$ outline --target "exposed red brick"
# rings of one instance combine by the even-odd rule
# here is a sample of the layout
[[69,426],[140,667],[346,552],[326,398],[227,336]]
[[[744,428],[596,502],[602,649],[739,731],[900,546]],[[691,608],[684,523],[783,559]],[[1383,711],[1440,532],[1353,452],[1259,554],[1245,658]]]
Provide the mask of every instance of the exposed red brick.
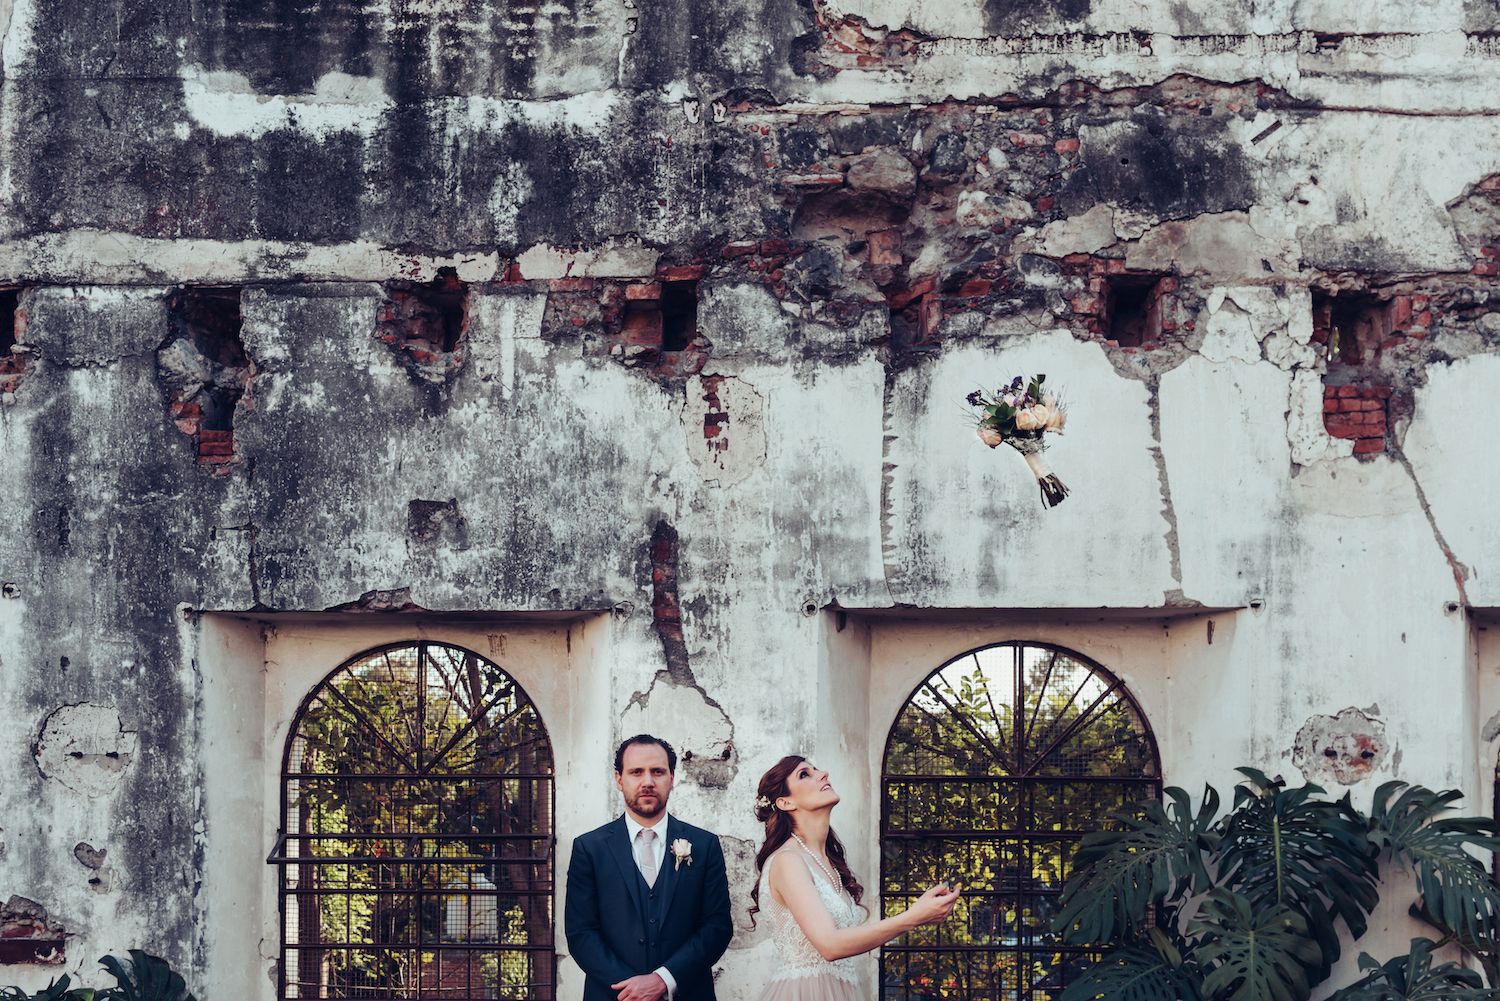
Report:
[[661,298],[662,288],[661,283],[651,283],[649,284],[633,284],[625,287],[625,295],[628,300],[657,300]]
[[549,280],[549,287],[551,291],[560,292],[582,292],[595,290],[598,284],[596,280],[591,278],[570,277]]
[[1496,174],[1481,180],[1478,186],[1480,190],[1489,191],[1500,191],[1500,174]]
[[659,348],[662,342],[663,332],[663,317],[660,311],[652,311],[634,312],[627,314],[622,332],[626,343],[646,345]]
[[1472,273],[1476,275],[1491,276],[1495,276],[1500,275],[1500,262],[1493,260],[1482,260],[1475,262],[1472,269]]
[[198,419],[180,419],[175,421],[177,428],[183,433],[189,435],[195,435],[199,433],[200,423]]
[[1013,145],[1020,147],[1035,147],[1049,145],[1049,140],[1045,135],[1014,132],[1008,134]]
[[902,235],[899,229],[890,229],[868,233],[868,238],[871,264],[898,266],[902,263],[901,247],[902,243]]
[[206,454],[200,451],[196,460],[198,464],[207,465],[219,465],[232,463],[235,457],[231,454]]
[[727,244],[722,251],[722,256],[727,259],[732,259],[756,253],[758,244],[754,241],[737,241]]
[[929,293],[924,297],[919,310],[919,324],[924,339],[931,339],[936,333],[940,325],[942,316],[942,302],[934,293]]
[[701,279],[706,272],[706,267],[702,265],[690,265],[662,268],[658,269],[656,277],[663,281],[688,281]]
[[1393,330],[1403,330],[1410,326],[1412,311],[1411,296],[1395,296],[1387,307],[1388,329]]
[[1336,388],[1338,389],[1338,396],[1343,397],[1358,397],[1360,392],[1359,387],[1353,386],[1341,386]]
[[1357,454],[1369,454],[1385,451],[1385,443],[1383,438],[1365,438],[1355,441],[1354,452]]
[[1080,147],[1080,140],[1077,138],[1067,138],[1058,140],[1054,144],[1054,150],[1059,154],[1077,152]]
[[784,240],[766,240],[760,242],[760,254],[763,256],[770,256],[785,255],[789,253],[791,249],[789,242]]
[[1037,212],[1046,212],[1051,210],[1055,202],[1054,198],[1050,196],[1046,196],[1038,199],[1036,205]]
[[919,297],[931,292],[935,289],[935,278],[928,277],[911,286],[907,289],[889,294],[888,301],[891,309],[897,311],[905,308],[910,302]]
[[971,280],[963,284],[959,290],[960,297],[968,298],[975,297],[982,297],[989,294],[992,282],[984,280]]

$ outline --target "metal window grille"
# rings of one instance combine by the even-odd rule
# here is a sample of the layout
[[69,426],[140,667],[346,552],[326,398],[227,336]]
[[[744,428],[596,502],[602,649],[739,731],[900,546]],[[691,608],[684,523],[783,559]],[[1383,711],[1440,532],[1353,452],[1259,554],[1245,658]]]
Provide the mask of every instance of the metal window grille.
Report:
[[287,745],[282,774],[281,833],[267,861],[280,867],[282,938],[278,997],[551,1001],[555,987],[553,834],[555,813],[552,752],[543,722],[524,690],[496,664],[463,648],[413,641],[368,652],[343,665],[315,689],[300,708]]
[[948,922],[904,935],[881,951],[882,1001],[1055,1001],[1069,982],[1100,958],[1099,952],[1068,946],[1050,929],[1072,854],[1083,834],[1105,826],[1104,814],[1138,800],[1160,797],[1160,764],[1156,744],[1144,716],[1119,680],[1085,657],[1057,647],[1015,641],[962,654],[933,673],[910,695],[887,740],[882,778],[882,914],[895,915],[939,881],[963,883],[964,895]]

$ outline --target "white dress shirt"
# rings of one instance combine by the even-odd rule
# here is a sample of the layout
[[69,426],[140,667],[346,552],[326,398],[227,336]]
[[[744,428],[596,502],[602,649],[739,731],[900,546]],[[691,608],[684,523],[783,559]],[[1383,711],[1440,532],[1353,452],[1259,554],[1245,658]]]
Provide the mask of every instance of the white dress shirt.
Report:
[[[660,880],[667,851],[666,836],[668,813],[664,810],[656,822],[648,827],[638,823],[628,811],[624,816],[632,857],[639,869],[641,862],[641,845],[636,838],[642,830],[653,830],[657,835],[652,845],[658,880]],[[676,981],[664,965],[652,971],[662,978],[667,987],[667,1000],[671,1001],[677,988]]]

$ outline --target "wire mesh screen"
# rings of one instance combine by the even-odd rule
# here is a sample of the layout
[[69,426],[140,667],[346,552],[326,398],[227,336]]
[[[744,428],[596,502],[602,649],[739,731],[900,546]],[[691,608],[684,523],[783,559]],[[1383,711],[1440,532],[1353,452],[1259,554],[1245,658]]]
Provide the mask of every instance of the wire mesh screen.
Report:
[[282,787],[282,836],[268,861],[281,866],[282,948],[279,998],[502,999],[549,1001],[554,997],[553,896],[554,766],[545,727],[525,692],[498,665],[461,648],[418,641],[365,654],[336,671],[313,692],[298,715],[287,750]]
[[1106,813],[1160,794],[1159,756],[1146,720],[1119,681],[1081,655],[1041,644],[1007,643],[964,654],[929,676],[910,696],[888,738],[884,763],[882,813],[882,908],[885,916],[896,915],[937,882],[962,883],[965,893],[947,923],[909,932],[882,950],[882,1001],[1055,1001],[1072,979],[1099,959],[1099,953],[1067,946],[1050,929],[1075,848],[1084,833],[1107,826]]

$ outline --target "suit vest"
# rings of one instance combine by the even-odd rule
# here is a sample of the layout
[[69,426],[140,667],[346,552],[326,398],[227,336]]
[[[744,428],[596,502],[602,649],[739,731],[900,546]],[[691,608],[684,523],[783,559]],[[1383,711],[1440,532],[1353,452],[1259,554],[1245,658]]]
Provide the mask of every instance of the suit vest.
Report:
[[672,860],[670,853],[664,853],[663,863],[654,888],[647,884],[638,865],[633,867],[644,910],[644,928],[646,937],[643,943],[648,949],[650,969],[656,969],[667,957],[660,941],[664,915],[666,864]]

